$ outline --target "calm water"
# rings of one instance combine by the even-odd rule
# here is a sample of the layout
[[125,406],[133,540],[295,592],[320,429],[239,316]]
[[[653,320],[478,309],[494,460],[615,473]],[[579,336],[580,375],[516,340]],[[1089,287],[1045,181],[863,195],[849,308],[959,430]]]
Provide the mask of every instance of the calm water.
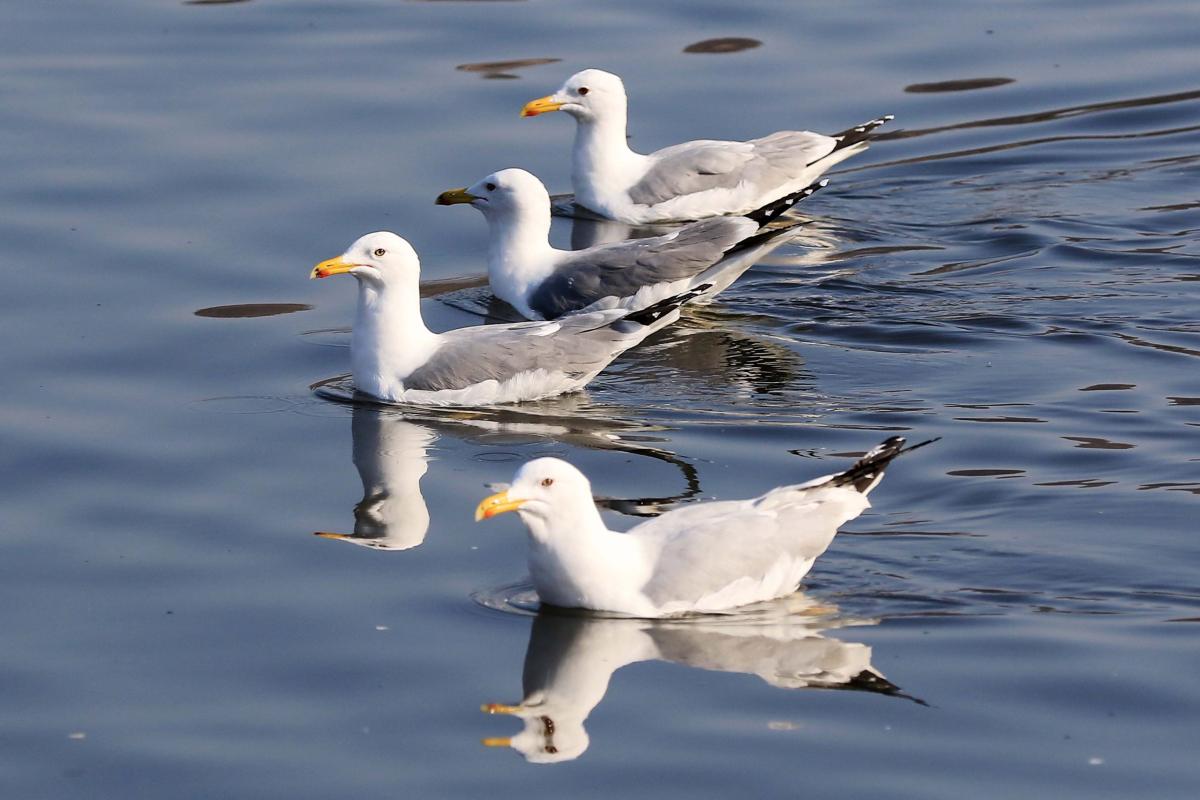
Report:
[[[3,405],[0,409],[0,782],[5,797],[798,797],[1196,797],[1200,454],[1200,63],[1194,2],[852,4],[497,2],[63,2],[5,3],[0,78]],[[886,112],[898,115],[888,134],[805,206],[806,231],[720,298],[625,357],[582,395],[503,412],[405,415],[336,403],[308,387],[348,370],[349,281],[307,282],[308,269],[368,230],[393,228],[423,254],[433,326],[468,324],[487,295],[451,278],[479,276],[486,228],[476,211],[434,207],[436,193],[517,164],[568,190],[569,118],[517,119],[519,108],[587,65],[617,70],[630,86],[633,144],[647,150],[694,136],[743,138],[790,126],[833,131]],[[534,618],[519,521],[470,522],[478,498],[530,456],[560,454],[590,473],[615,526],[696,497],[741,497],[836,469],[893,431],[943,441],[901,461],[794,597],[723,619],[665,625],[578,616]],[[517,704],[528,693],[546,712],[527,720],[480,713],[481,703]],[[553,233],[561,244],[604,234],[562,218]],[[356,533],[359,548],[312,532]]]

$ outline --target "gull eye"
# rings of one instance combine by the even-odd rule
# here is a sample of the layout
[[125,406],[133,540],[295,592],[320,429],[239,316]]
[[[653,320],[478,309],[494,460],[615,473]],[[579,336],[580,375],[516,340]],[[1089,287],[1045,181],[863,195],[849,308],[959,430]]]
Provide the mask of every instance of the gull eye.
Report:
[[545,487],[549,487],[553,485],[554,481],[552,478],[546,478],[541,481],[541,486]]
[[382,248],[376,248],[373,252],[374,257],[382,257],[386,254],[386,250]]
[[581,87],[578,89],[578,93],[580,96],[584,96],[588,94],[589,90],[587,87]]
[[489,191],[495,191],[497,187],[495,183],[490,182],[485,185],[485,188]]

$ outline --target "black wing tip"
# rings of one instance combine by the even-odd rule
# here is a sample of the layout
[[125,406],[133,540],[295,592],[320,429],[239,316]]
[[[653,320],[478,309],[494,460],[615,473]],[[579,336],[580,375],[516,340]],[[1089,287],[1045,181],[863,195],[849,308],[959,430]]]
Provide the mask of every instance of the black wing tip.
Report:
[[833,486],[841,486],[851,485],[860,493],[867,493],[878,483],[890,462],[901,455],[939,441],[941,437],[932,438],[906,448],[906,440],[899,436],[891,436],[870,450],[850,468],[834,476],[830,481]]
[[895,115],[887,114],[868,121],[833,135],[838,142],[834,149],[839,150],[867,140],[872,132],[877,128],[895,119]]
[[744,216],[754,221],[761,227],[776,219],[796,204],[828,185],[828,179],[822,178],[807,187],[774,200],[760,208],[745,214]]
[[664,299],[644,308],[630,313],[621,318],[621,322],[630,321],[646,325],[652,324],[673,311],[703,295],[712,288],[712,283],[705,283],[681,293]]

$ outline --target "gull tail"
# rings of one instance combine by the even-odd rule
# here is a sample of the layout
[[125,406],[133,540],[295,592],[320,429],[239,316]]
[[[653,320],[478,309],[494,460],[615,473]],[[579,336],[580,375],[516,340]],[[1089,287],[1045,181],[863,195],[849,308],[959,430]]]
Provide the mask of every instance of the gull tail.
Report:
[[841,150],[867,140],[873,130],[894,119],[894,115],[889,114],[869,121],[835,134],[832,134],[832,138],[837,139],[838,143],[834,146],[834,152]]
[[889,463],[898,456],[939,440],[940,436],[906,448],[904,447],[906,440],[901,437],[891,437],[869,451],[854,465],[845,471],[833,476],[829,481],[829,485],[838,486],[851,486],[861,494],[868,494],[881,480]]
[[779,217],[793,206],[828,185],[828,180],[822,179],[797,192],[791,193],[773,201],[758,209],[745,214],[744,216],[758,223],[761,228]]

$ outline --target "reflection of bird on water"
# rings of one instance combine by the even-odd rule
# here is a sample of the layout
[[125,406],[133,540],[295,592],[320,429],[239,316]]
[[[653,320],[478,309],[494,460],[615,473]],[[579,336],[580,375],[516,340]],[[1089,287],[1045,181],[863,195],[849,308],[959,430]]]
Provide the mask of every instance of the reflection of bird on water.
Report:
[[399,416],[381,409],[359,406],[354,408],[352,422],[353,460],[363,485],[363,498],[354,510],[355,524],[353,534],[318,532],[320,536],[383,550],[406,550],[422,543],[429,527],[430,516],[420,488],[420,480],[428,469],[428,449],[436,440],[436,434],[428,428],[406,421]]
[[476,508],[476,521],[511,511],[518,512],[528,531],[528,566],[540,600],[561,607],[592,609],[646,617],[715,612],[791,594],[832,541],[839,527],[871,506],[866,497],[880,483],[891,460],[928,442],[904,449],[905,439],[893,436],[871,450],[847,470],[794,485],[777,487],[753,499],[699,503],[673,509],[622,534],[609,530],[595,507],[589,481],[577,468],[557,458],[539,458],[520,467],[511,486],[482,500]]
[[[527,442],[545,438],[583,448],[626,452],[670,464],[680,471],[683,485],[675,494],[626,498],[595,497],[597,505],[630,516],[651,516],[660,512],[660,507],[684,501],[701,493],[699,477],[695,467],[674,454],[645,442],[649,428],[570,412],[581,404],[571,398],[545,404],[544,413],[497,411],[402,413],[383,405],[348,401],[347,397],[330,394],[330,398],[352,406],[353,461],[363,485],[363,497],[354,510],[354,532],[349,534],[320,531],[315,535],[381,550],[405,550],[423,543],[431,520],[419,483],[428,468],[429,450],[440,437],[451,437],[484,445],[495,445],[500,437]],[[620,433],[637,434],[643,441],[624,441]]]
[[872,666],[870,646],[823,637],[823,631],[848,624],[870,624],[875,621],[830,618],[835,609],[816,608],[802,595],[795,595],[792,607],[810,605],[810,609],[773,618],[752,617],[696,619],[675,623],[542,612],[533,622],[522,678],[524,699],[518,705],[486,704],[481,709],[487,713],[518,716],[525,728],[515,736],[484,739],[485,746],[510,746],[532,763],[550,763],[578,758],[590,744],[584,722],[605,695],[613,672],[638,661],[660,660],[707,670],[757,675],[773,686],[790,689],[811,688],[854,689],[907,698]]
[[646,364],[648,369],[628,369],[622,376],[622,388],[648,382],[672,383],[677,376],[682,384],[678,391],[682,397],[717,397],[732,403],[748,395],[778,392],[789,389],[801,391],[815,383],[815,377],[805,369],[802,356],[784,342],[738,324],[749,322],[739,315],[725,310],[700,309],[679,323],[669,341],[632,352],[629,356],[629,366]]

